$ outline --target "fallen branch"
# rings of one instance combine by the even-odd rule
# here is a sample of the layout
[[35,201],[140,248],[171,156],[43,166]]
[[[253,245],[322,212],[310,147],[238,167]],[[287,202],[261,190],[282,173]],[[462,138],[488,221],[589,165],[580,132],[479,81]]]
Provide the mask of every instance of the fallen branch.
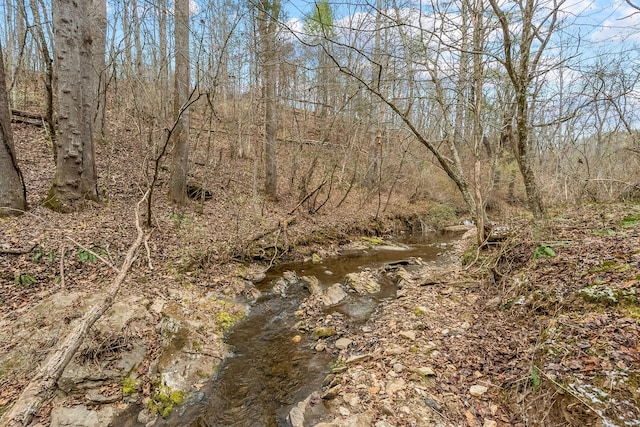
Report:
[[67,236],[68,241],[69,240],[77,246],[85,251],[94,255],[97,259],[101,260],[104,264],[108,266],[116,272],[118,272],[118,268],[117,268],[109,261],[97,253],[83,245],[71,238],[71,237]]
[[285,229],[292,223],[296,220],[296,216],[290,216],[283,221],[285,222],[279,222],[277,226],[271,229],[261,233],[254,237],[248,240],[246,246],[248,247],[252,243],[257,241],[275,232],[279,232],[281,230]]
[[38,243],[37,241],[29,246],[18,248],[11,248],[4,246],[0,246],[0,254],[4,254],[19,255],[30,253],[31,251],[37,247]]
[[108,288],[105,296],[88,311],[78,323],[56,347],[23,391],[9,412],[4,415],[0,421],[0,427],[15,427],[28,425],[43,404],[51,398],[56,388],[57,381],[83,341],[89,330],[95,323],[111,306],[134,260],[136,252],[143,242],[144,238],[144,233],[140,223],[139,209],[142,202],[148,197],[149,191],[147,191],[141,200],[136,204],[135,213],[137,233],[137,238],[129,248],[116,277]]
[[64,265],[64,261],[65,251],[66,249],[64,245],[62,245],[60,257],[59,267],[60,281],[60,287],[65,290],[65,284]]
[[12,116],[12,122],[30,125],[38,127],[43,127],[45,119],[41,114],[36,114],[22,111],[13,109],[11,110]]
[[287,215],[291,215],[301,206],[310,198],[317,192],[326,184],[326,180],[325,180],[317,187],[303,198]]
[[11,112],[13,116],[16,116],[24,118],[28,118],[36,120],[43,121],[45,117],[41,114],[25,112],[20,110],[12,109]]
[[559,383],[552,378],[548,375],[541,369],[534,365],[533,368],[553,384],[561,389],[573,397],[601,419],[603,421],[608,425],[609,420],[604,417],[601,412],[596,409],[590,405],[579,395],[573,391]]

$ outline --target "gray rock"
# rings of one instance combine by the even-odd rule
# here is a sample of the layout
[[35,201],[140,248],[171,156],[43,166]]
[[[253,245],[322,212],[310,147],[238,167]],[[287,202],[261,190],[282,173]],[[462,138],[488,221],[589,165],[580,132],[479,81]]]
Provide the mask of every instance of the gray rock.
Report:
[[312,400],[314,401],[319,399],[319,396],[317,392],[315,392],[310,395],[304,400],[298,403],[293,407],[289,413],[288,418],[289,422],[291,423],[292,427],[304,427],[305,423],[305,414],[307,409],[309,405]]
[[314,276],[301,276],[300,279],[306,289],[313,295],[322,295],[322,287],[321,287],[318,279]]
[[385,389],[386,394],[390,397],[391,397],[399,391],[404,390],[406,387],[406,383],[404,379],[400,378],[396,378],[387,382]]
[[337,418],[330,422],[324,422],[316,424],[315,427],[369,427],[373,424],[374,416],[372,412],[368,411],[368,412],[357,414],[352,415],[347,418]]
[[155,423],[158,417],[158,415],[156,414],[152,414],[148,408],[144,407],[138,414],[137,419],[138,422],[145,425],[152,423]]
[[415,341],[416,337],[416,333],[413,331],[402,331],[398,333],[400,334],[399,335],[404,338],[411,341]]
[[374,276],[372,272],[368,271],[364,271],[360,273],[350,273],[346,275],[345,280],[346,287],[356,292],[362,294],[372,293],[376,293],[380,291],[380,285]]
[[282,278],[288,282],[290,284],[294,284],[299,282],[299,279],[294,271],[285,271],[282,276]]
[[338,349],[343,350],[347,348],[351,345],[353,341],[351,339],[347,338],[339,338],[335,343],[335,347]]
[[110,406],[104,406],[97,410],[89,410],[84,404],[71,407],[57,407],[52,410],[51,417],[51,427],[105,427],[109,425],[115,416],[115,410]]
[[120,400],[123,397],[119,394],[110,396],[106,396],[96,391],[91,391],[84,396],[89,401],[93,403],[102,404],[106,404],[115,402]]
[[479,385],[473,385],[472,387],[471,385],[469,392],[472,396],[479,397],[485,394],[488,390],[489,389],[485,386]]
[[335,329],[330,327],[317,327],[319,328],[315,328],[312,334],[315,339],[317,339],[329,337],[333,336],[337,333]]
[[265,272],[260,271],[257,271],[253,272],[249,272],[244,275],[243,278],[253,283],[257,283],[263,281],[266,276]]
[[328,288],[324,293],[322,300],[325,306],[329,306],[337,304],[346,298],[347,295],[342,288],[341,284],[337,283]]
[[495,309],[499,308],[502,302],[502,298],[498,296],[499,297],[495,297],[487,301],[486,302],[485,304],[487,308]]
[[412,369],[412,372],[414,372],[422,376],[428,377],[429,376],[436,376],[436,374],[432,367],[420,367],[418,368]]
[[353,355],[348,358],[345,362],[347,365],[350,364],[356,364],[360,362],[368,359],[372,357],[372,354],[363,354],[361,355]]

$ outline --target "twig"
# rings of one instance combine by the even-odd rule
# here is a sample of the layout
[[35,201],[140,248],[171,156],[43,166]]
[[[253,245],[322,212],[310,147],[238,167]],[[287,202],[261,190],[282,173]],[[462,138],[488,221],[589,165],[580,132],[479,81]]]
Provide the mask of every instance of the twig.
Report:
[[325,185],[327,181],[325,180],[317,187],[305,196],[287,215],[291,215],[305,202],[317,192]]
[[146,251],[148,263],[148,266],[150,270],[154,270],[154,268],[152,264],[150,250],[148,242],[150,235],[151,234],[149,234],[145,237],[144,244]]
[[0,247],[0,253],[3,254],[20,255],[30,253],[38,244],[38,242],[36,242],[31,245],[32,246],[26,247],[12,249],[10,248],[5,249]]
[[65,289],[65,284],[64,265],[65,247],[66,246],[62,245],[61,251],[59,268],[60,280],[60,284],[61,288]]
[[72,238],[68,236],[66,236],[68,240],[69,240],[77,246],[95,256],[108,266],[114,270],[115,272],[119,272],[119,269],[116,267],[109,261],[100,255],[88,248],[79,243]]
[[274,254],[269,264],[263,272],[264,273],[266,273],[273,265],[278,253],[278,250],[277,245],[279,236],[281,229],[278,229],[278,230],[275,237],[274,248]]
[[608,421],[601,413],[591,406],[586,402],[578,395],[573,391],[564,386],[556,381],[550,377],[543,371],[538,367],[534,365],[533,368],[536,370],[548,380],[555,385],[563,390],[568,393],[590,410],[604,421]]

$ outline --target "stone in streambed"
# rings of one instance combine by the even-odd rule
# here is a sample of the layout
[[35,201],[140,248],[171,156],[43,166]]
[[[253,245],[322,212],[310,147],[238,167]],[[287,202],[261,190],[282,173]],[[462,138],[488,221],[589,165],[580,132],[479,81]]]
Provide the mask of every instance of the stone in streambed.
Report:
[[351,339],[347,338],[339,338],[335,343],[335,347],[338,349],[343,350],[347,348],[351,345],[353,341]]
[[337,283],[328,288],[324,293],[321,299],[322,299],[324,305],[327,306],[335,305],[341,302],[347,295],[342,288],[341,284]]
[[330,327],[319,327],[314,329],[312,335],[317,341],[317,339],[330,337],[336,335],[337,333],[335,329]]

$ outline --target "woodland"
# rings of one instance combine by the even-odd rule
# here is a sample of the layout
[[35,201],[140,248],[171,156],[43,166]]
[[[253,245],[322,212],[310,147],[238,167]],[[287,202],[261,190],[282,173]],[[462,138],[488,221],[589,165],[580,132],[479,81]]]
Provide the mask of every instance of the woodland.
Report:
[[[346,248],[389,243],[400,235],[472,229],[437,268],[409,270],[405,294],[387,305],[377,319],[374,334],[399,346],[416,341],[400,358],[359,335],[350,335],[351,348],[379,356],[354,361],[323,396],[335,419],[324,425],[480,425],[639,425],[640,333],[638,305],[640,208],[640,5],[630,0],[608,4],[562,0],[351,1],[213,0],[4,0],[0,11],[0,331],[0,425],[118,425],[107,422],[64,424],[56,408],[81,405],[96,413],[109,406],[117,414],[134,404],[145,406],[150,418],[139,425],[153,425],[183,402],[153,371],[163,359],[163,322],[178,310],[185,319],[200,309],[213,325],[205,349],[193,347],[214,369],[226,355],[222,335],[246,314],[237,299],[255,297],[255,286],[271,268],[291,261],[328,259]],[[133,341],[144,343],[143,357],[125,372],[99,382],[99,397],[62,385],[68,365],[134,350]],[[120,331],[100,326],[119,303],[144,310],[144,321],[132,314]],[[359,383],[358,371],[394,373],[385,385]],[[313,325],[324,315],[311,309],[300,316]],[[193,380],[178,393],[200,390],[202,380]],[[328,351],[341,361],[350,355],[331,347]]]

